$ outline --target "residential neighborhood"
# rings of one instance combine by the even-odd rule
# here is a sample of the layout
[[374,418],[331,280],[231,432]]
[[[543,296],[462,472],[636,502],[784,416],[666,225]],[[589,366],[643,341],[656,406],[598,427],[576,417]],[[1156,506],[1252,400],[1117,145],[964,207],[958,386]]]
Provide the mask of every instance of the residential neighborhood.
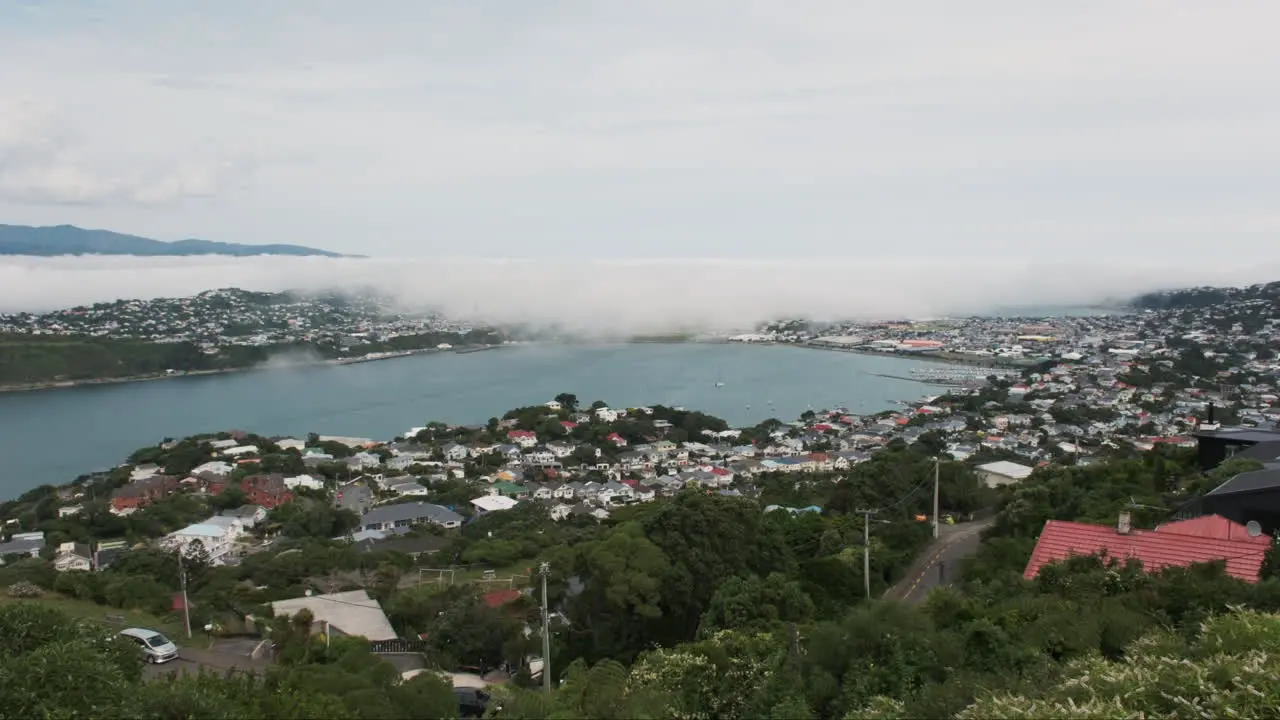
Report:
[[[1112,327],[1098,342],[1077,339],[1022,358],[1019,366],[937,364],[941,372],[960,367],[964,377],[921,384],[927,395],[869,415],[834,406],[740,428],[697,410],[664,406],[615,406],[565,393],[472,426],[429,421],[390,438],[332,435],[266,436],[235,429],[175,439],[139,449],[117,467],[56,487],[41,488],[0,506],[0,560],[6,568],[39,568],[49,589],[122,607],[136,594],[167,605],[166,589],[137,579],[148,563],[205,573],[196,605],[209,628],[262,613],[311,614],[313,632],[363,634],[376,652],[431,647],[461,668],[474,660],[449,653],[458,618],[422,599],[444,594],[455,609],[479,602],[518,644],[472,651],[512,670],[535,668],[536,563],[543,557],[558,558],[577,574],[556,578],[558,623],[584,625],[609,597],[581,589],[610,575],[614,552],[650,552],[655,542],[635,535],[683,508],[736,514],[707,525],[719,534],[765,522],[818,545],[802,547],[836,563],[831,598],[847,598],[848,586],[917,603],[930,588],[949,586],[964,554],[985,552],[978,531],[990,525],[993,510],[1025,551],[1000,557],[1028,582],[1074,558],[1101,556],[1138,561],[1152,572],[1223,560],[1227,576],[1252,585],[1263,581],[1273,533],[1280,531],[1280,364],[1271,350],[1276,323],[1254,320],[1249,299],[1237,306],[1144,311],[1119,319],[1044,320]],[[898,542],[895,560],[867,559],[872,575],[862,576],[863,532],[879,547]],[[664,540],[672,557],[701,523],[686,517]],[[875,527],[912,526],[892,541],[874,539]],[[1098,479],[1124,472],[1125,497]],[[974,543],[931,541],[931,535],[952,532]],[[937,560],[937,570],[915,570],[915,557]],[[1004,342],[1014,343],[1026,324],[1008,327]],[[858,517],[869,497],[877,516]],[[929,505],[930,488],[938,487],[936,512]]]

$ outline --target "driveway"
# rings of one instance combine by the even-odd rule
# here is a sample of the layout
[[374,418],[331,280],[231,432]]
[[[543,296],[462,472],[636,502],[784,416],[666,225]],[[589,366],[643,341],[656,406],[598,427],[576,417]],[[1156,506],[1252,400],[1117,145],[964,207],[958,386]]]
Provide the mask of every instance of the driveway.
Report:
[[884,597],[914,603],[921,602],[933,588],[950,585],[959,574],[961,560],[977,551],[981,544],[981,532],[992,524],[993,518],[980,521],[940,526],[938,539],[929,545],[912,566],[903,580],[886,592]]
[[267,660],[251,658],[249,654],[257,642],[233,640],[217,642],[214,647],[206,649],[180,646],[179,658],[168,663],[157,665],[144,665],[143,678],[149,680],[164,678],[173,674],[180,675],[195,675],[202,671],[208,672],[227,673],[234,670],[243,672],[262,671],[271,664]]

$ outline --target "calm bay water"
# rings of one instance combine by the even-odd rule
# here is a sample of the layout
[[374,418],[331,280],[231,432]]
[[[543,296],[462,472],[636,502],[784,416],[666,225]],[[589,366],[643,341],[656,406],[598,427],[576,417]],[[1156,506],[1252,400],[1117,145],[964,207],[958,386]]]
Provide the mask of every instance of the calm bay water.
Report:
[[584,405],[598,399],[620,407],[662,403],[710,412],[736,425],[753,424],[771,416],[790,421],[806,409],[841,405],[859,414],[889,409],[895,401],[917,399],[940,389],[905,380],[877,377],[873,372],[906,376],[921,361],[788,347],[727,344],[631,344],[588,346],[523,346],[473,353],[424,355],[343,366],[322,366],[0,395],[0,499],[12,498],[39,484],[68,482],[78,475],[120,464],[134,449],[171,437],[238,428],[266,435],[327,434],[388,439],[432,420],[454,423],[480,423],[511,408],[545,402],[562,392],[574,392]]

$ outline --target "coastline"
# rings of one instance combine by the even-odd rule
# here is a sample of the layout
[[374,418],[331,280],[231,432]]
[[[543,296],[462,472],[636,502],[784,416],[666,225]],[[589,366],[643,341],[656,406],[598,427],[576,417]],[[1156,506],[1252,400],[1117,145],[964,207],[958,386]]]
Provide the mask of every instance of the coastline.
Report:
[[395,352],[371,357],[365,356],[319,360],[312,362],[295,362],[285,366],[273,365],[269,363],[243,367],[185,371],[129,376],[0,385],[0,394],[31,392],[158,381],[171,379],[267,371],[285,367],[296,368],[351,365],[403,358],[415,355],[450,352],[465,354],[507,347],[506,345],[485,345],[481,346],[463,346],[447,350],[431,348]]
[[[707,339],[644,338],[625,341],[636,344],[724,344],[797,347],[801,349],[831,351],[941,364],[986,367],[997,369],[1023,369],[1031,365],[962,355],[938,353],[910,354],[853,348],[844,348],[804,343],[748,342],[735,343],[726,339],[712,338]],[[207,370],[182,371],[145,375],[0,385],[0,393],[16,393],[157,381],[170,379],[208,376],[270,370],[281,367],[269,363],[253,366]],[[444,350],[435,347],[388,353],[375,356],[362,356],[293,363],[288,367],[315,367],[327,365],[337,366],[397,359],[415,355],[451,352],[455,354],[468,354],[511,347],[526,343],[496,345],[462,346]],[[898,377],[902,379],[929,385],[945,385],[915,378]]]

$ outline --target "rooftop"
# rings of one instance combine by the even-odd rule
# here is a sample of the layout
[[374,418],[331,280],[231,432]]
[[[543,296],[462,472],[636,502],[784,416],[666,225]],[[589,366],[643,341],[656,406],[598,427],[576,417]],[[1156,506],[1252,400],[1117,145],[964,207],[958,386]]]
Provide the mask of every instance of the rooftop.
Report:
[[1239,530],[1226,528],[1227,538],[1215,537],[1225,531],[1219,521],[1231,522],[1216,515],[1189,521],[1168,524],[1154,530],[1134,529],[1121,534],[1116,527],[1055,520],[1047,521],[1024,572],[1024,579],[1034,579],[1046,564],[1073,556],[1082,556],[1102,553],[1122,561],[1132,558],[1141,561],[1145,570],[1152,572],[1171,566],[1183,566],[1225,559],[1227,574],[1248,582],[1257,582],[1265,555],[1271,544],[1271,538],[1264,536],[1257,538],[1248,537],[1242,525]]
[[372,641],[396,639],[397,635],[378,602],[368,596],[364,589],[346,592],[297,598],[270,603],[276,616],[293,615],[305,608],[311,612],[315,623],[321,626],[327,624],[345,635],[364,637]]
[[1001,460],[981,465],[976,468],[978,470],[1005,476],[1020,480],[1026,478],[1033,472],[1033,468],[1025,465],[1008,461]]

